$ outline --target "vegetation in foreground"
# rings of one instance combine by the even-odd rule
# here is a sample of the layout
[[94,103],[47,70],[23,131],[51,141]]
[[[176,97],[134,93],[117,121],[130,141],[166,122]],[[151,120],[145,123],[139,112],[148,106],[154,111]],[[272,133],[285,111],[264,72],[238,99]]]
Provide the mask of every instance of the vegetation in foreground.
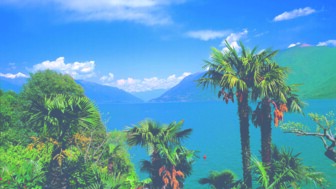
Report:
[[[190,136],[192,129],[182,129],[183,121],[166,124],[161,124],[151,120],[145,120],[130,128],[125,131],[117,131],[107,132],[102,122],[98,109],[84,94],[83,89],[73,81],[71,77],[48,70],[48,71],[33,73],[20,94],[0,91],[0,154],[0,188],[119,188],[124,189],[132,188],[177,189],[184,188],[183,184],[186,178],[192,174],[192,166],[197,156],[196,151],[187,149],[183,144],[184,139]],[[199,82],[205,86],[211,85],[222,87],[218,95],[227,103],[236,99],[240,124],[243,170],[243,179],[239,180],[231,171],[211,172],[208,177],[200,178],[199,183],[203,185],[207,184],[213,188],[252,188],[252,179],[256,181],[260,188],[299,188],[310,182],[322,188],[327,186],[322,174],[309,167],[305,166],[300,158],[290,150],[280,150],[271,147],[271,117],[272,105],[275,113],[273,119],[275,125],[281,120],[283,113],[288,110],[300,112],[303,104],[293,92],[292,87],[285,84],[286,70],[271,60],[275,53],[269,49],[256,54],[256,48],[249,52],[241,43],[241,54],[227,44],[228,51],[223,53],[213,49],[213,62],[206,62],[208,72]],[[313,134],[296,124],[282,125],[285,130],[299,135],[316,136],[321,138],[326,149],[325,155],[335,162],[335,140],[332,134],[335,122],[323,116],[311,115],[319,128]],[[251,157],[249,143],[249,123],[251,116],[255,125],[261,127],[262,137],[262,163],[256,157]],[[141,161],[141,170],[148,173],[149,178],[142,181],[139,180],[127,149],[133,146],[140,146],[146,149],[151,159]],[[253,115],[249,105],[249,101],[260,101]]]
[[20,95],[12,92],[1,92],[0,101],[2,109],[0,113],[1,119],[0,156],[0,187],[5,188],[134,188],[141,185],[137,177],[134,166],[130,160],[126,143],[126,134],[120,131],[106,132],[105,128],[101,121],[100,115],[95,105],[85,96],[81,87],[75,83],[71,77],[48,70],[32,74]]

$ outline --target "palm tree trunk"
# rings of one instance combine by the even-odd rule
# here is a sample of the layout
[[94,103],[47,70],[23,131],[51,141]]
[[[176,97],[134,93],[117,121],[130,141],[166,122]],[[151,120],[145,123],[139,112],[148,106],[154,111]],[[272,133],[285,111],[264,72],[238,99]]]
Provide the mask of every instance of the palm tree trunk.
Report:
[[[47,185],[49,185],[45,188],[56,189],[64,189],[68,188],[68,182],[66,174],[63,169],[63,167],[58,164],[57,159],[52,159],[49,164],[48,171],[46,174],[47,178]],[[61,148],[55,146],[56,149],[52,151],[52,158],[53,158],[58,154],[61,152]]]
[[251,157],[250,146],[249,123],[249,118],[248,93],[246,92],[242,94],[243,96],[242,100],[238,102],[238,111],[240,123],[240,132],[241,146],[242,154],[243,174],[244,182],[248,188],[252,188],[252,178],[250,169],[250,161]]
[[157,149],[154,149],[154,150],[151,156],[151,162],[153,167],[152,168],[152,172],[150,173],[152,181],[152,184],[154,188],[160,188],[165,185],[164,184],[160,175],[159,174],[159,169],[161,168],[162,164],[160,160],[161,159]]
[[261,147],[262,161],[264,165],[268,167],[267,171],[271,183],[273,180],[272,168],[271,161],[271,157],[272,151],[271,153],[272,133],[272,126],[271,128],[272,123],[271,106],[269,101],[268,103],[268,99],[264,99],[262,102],[261,111],[262,109],[263,117],[263,121],[261,127]]

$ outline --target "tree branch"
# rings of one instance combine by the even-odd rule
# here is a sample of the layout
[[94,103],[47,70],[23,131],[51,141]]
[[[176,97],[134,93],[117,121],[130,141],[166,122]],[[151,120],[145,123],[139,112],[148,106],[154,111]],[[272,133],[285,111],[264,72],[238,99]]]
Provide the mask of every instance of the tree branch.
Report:
[[325,149],[328,149],[328,147],[327,143],[324,138],[325,137],[321,137],[319,138],[323,141]]
[[[306,132],[299,130],[295,130],[285,131],[285,133],[292,133],[298,136],[313,136],[318,137],[322,140],[324,147],[326,150],[326,152],[324,153],[326,157],[335,162],[336,162],[336,152],[334,149],[336,146],[336,139],[327,132],[327,129],[323,129],[324,131],[324,133],[314,133]],[[326,139],[332,143],[329,146],[327,143]]]
[[292,131],[284,131],[284,133],[292,133],[298,136],[314,136],[319,137],[323,137],[326,135],[319,133],[312,133],[306,132],[299,130],[294,130],[296,131],[290,130]]

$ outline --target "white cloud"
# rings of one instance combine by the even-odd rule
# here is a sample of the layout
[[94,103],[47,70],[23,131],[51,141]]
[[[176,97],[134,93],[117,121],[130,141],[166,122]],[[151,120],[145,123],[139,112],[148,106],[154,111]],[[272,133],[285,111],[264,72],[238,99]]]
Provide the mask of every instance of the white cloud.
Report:
[[326,40],[328,41],[320,42],[316,45],[318,46],[336,46],[336,40]]
[[171,22],[171,18],[165,10],[166,7],[175,4],[183,3],[186,0],[26,0],[22,2],[21,0],[4,0],[3,3],[12,4],[19,6],[28,5],[33,5],[37,6],[42,5],[50,5],[55,7],[61,10],[73,19],[78,20],[99,20],[114,21],[118,20],[125,21],[132,21],[146,24],[150,25],[159,24],[166,24]]
[[[110,81],[106,81],[108,80],[101,79],[102,83],[102,84],[119,88],[129,92],[141,92],[154,90],[159,89],[168,89],[176,85],[187,76],[191,74],[192,73],[186,72],[179,76],[174,75],[176,74],[171,75],[166,78],[161,78],[155,77],[140,79],[135,79],[130,77],[126,79],[121,79]],[[102,78],[107,78],[110,76],[104,76]]]
[[45,70],[48,69],[57,71],[64,74],[68,74],[72,76],[73,78],[78,79],[83,79],[92,77],[94,74],[95,62],[93,61],[81,62],[65,63],[64,61],[64,57],[59,57],[54,61],[50,61],[48,60],[41,63],[33,66],[33,71]]
[[293,43],[288,46],[288,48],[291,48],[302,44],[299,42],[296,43]]
[[198,39],[205,41],[212,40],[212,39],[221,38],[228,34],[230,32],[226,31],[222,31],[206,30],[200,30],[196,31],[190,31],[186,33],[187,36]]
[[103,82],[109,82],[113,80],[114,78],[114,74],[113,73],[109,73],[107,76],[103,76],[99,79]]
[[239,51],[240,49],[239,44],[238,46],[238,41],[242,38],[246,36],[247,36],[248,32],[248,31],[249,30],[245,29],[241,32],[235,33],[231,33],[230,35],[226,37],[226,39],[221,42],[220,46],[225,47],[224,49],[223,47],[223,51],[227,51],[228,49],[224,46],[226,46],[225,41],[227,41],[232,48],[234,48]]
[[306,16],[316,12],[315,10],[309,7],[304,7],[306,8],[302,8],[291,10],[293,11],[287,12],[287,11],[277,16],[272,20],[276,22],[281,21],[288,20],[303,16]]
[[29,76],[20,72],[16,73],[18,74],[5,73],[7,74],[0,73],[0,77],[3,77],[11,79],[20,78],[20,77],[24,78],[28,78]]

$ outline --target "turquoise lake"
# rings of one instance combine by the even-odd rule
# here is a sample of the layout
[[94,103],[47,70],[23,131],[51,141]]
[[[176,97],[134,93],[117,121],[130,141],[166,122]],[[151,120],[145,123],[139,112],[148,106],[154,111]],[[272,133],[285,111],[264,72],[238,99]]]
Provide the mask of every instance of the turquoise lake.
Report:
[[[198,103],[154,103],[132,104],[102,104],[98,106],[109,130],[124,130],[127,126],[131,126],[147,118],[155,120],[161,123],[184,120],[184,124],[183,128],[192,128],[193,132],[190,138],[185,140],[185,144],[189,149],[198,150],[200,158],[196,160],[193,166],[193,174],[185,180],[185,189],[204,188],[210,188],[198,184],[198,179],[207,176],[211,170],[215,170],[220,171],[225,169],[229,169],[235,172],[240,179],[242,177],[241,164],[241,152],[240,145],[239,128],[237,112],[237,105],[232,103],[226,104],[223,102],[200,102]],[[273,127],[272,132],[273,143],[280,147],[292,147],[295,153],[301,153],[301,157],[306,165],[312,166],[317,170],[325,173],[328,180],[332,185],[328,188],[336,188],[336,167],[331,166],[334,163],[325,157],[323,145],[320,139],[312,137],[301,137],[290,134],[283,133],[281,129]],[[311,112],[323,114],[333,111],[336,113],[336,100],[308,100],[308,106],[303,110],[307,114]],[[253,155],[260,157],[260,130],[251,124],[250,130],[251,146],[251,150]],[[143,159],[149,159],[144,149],[137,147],[130,149],[132,160],[138,169],[139,161]],[[314,123],[306,116],[299,114],[295,114],[285,113],[284,122],[290,121],[294,121],[312,125]],[[142,180],[148,176],[138,171]],[[203,155],[207,156],[206,160],[202,159]]]

